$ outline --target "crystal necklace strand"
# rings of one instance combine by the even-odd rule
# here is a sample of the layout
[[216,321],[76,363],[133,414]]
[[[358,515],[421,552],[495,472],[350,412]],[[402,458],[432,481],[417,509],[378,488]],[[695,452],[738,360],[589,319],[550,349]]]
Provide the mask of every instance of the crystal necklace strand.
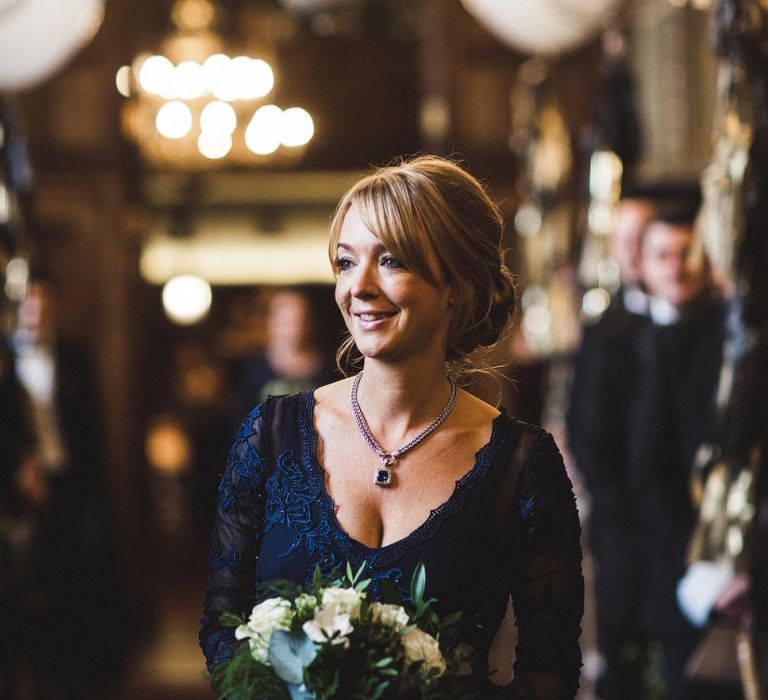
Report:
[[362,371],[355,376],[350,393],[350,398],[352,410],[358,428],[368,444],[381,460],[381,466],[374,471],[373,484],[382,487],[388,487],[392,484],[393,476],[391,468],[399,457],[423,441],[441,425],[448,417],[455,406],[457,395],[457,385],[452,379],[448,378],[451,388],[448,402],[440,413],[428,426],[412,439],[399,448],[389,452],[383,449],[371,432],[358,402],[358,389],[362,376]]

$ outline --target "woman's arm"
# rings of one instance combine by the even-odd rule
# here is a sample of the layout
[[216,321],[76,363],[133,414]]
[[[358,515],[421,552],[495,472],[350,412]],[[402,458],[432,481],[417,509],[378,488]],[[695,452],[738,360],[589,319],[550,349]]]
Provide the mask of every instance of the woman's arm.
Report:
[[255,602],[256,568],[263,533],[264,487],[267,451],[266,439],[267,429],[264,416],[265,404],[259,404],[245,419],[231,449],[218,489],[218,503],[210,550],[209,576],[199,639],[209,671],[230,659],[237,644],[233,628],[221,626],[219,619],[223,612],[249,613]]
[[515,665],[515,679],[506,689],[505,697],[520,699],[557,700],[573,698],[577,693],[581,662],[579,642],[584,593],[581,568],[580,527],[574,496],[560,453],[551,436],[542,430],[531,447],[529,456],[518,481],[516,503],[509,513],[508,526],[516,562],[511,590],[519,634]]

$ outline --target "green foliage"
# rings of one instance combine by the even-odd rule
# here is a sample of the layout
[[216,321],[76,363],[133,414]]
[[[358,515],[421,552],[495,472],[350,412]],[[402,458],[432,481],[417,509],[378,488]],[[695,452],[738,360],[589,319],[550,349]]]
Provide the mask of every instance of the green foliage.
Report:
[[[231,662],[216,669],[212,675],[212,686],[223,700],[300,700],[308,698],[319,700],[439,700],[460,700],[477,696],[476,677],[470,676],[460,677],[459,668],[467,666],[467,657],[453,652],[450,646],[457,639],[461,613],[450,614],[441,620],[433,610],[435,599],[426,597],[427,575],[423,563],[419,563],[414,571],[410,587],[410,600],[405,604],[397,588],[384,586],[383,602],[404,606],[411,624],[404,629],[375,620],[365,594],[371,579],[363,579],[365,563],[354,572],[349,564],[330,573],[324,573],[317,567],[308,585],[302,587],[287,581],[273,581],[261,586],[258,592],[261,598],[281,597],[291,602],[293,614],[290,631],[273,631],[269,640],[268,663],[260,663],[252,658],[248,642],[241,645]],[[353,589],[362,595],[359,618],[353,621],[353,631],[345,638],[334,638],[326,643],[314,644],[301,628],[303,624],[314,617],[315,604],[307,595],[312,596],[321,606],[324,590],[330,587]],[[422,662],[407,663],[402,637],[417,627],[438,640],[449,670],[444,674]],[[244,617],[227,613],[220,618],[224,625],[237,626],[248,623]]]
[[250,653],[249,645],[245,643],[240,646],[230,662],[216,667],[211,675],[211,686],[222,700],[254,700],[258,698],[273,700],[290,700],[290,694],[283,681],[266,665],[254,663]]

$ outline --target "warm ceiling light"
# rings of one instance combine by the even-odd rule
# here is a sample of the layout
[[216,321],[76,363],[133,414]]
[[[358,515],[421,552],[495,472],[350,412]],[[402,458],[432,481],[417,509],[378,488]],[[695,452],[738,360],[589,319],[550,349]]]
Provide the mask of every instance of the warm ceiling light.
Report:
[[202,131],[199,136],[197,143],[200,153],[208,159],[215,160],[225,157],[229,153],[232,148],[232,139],[229,134],[212,131]]
[[221,101],[214,101],[207,104],[202,111],[200,118],[200,126],[202,131],[209,131],[231,135],[235,130],[237,126],[237,117],[234,108],[228,103]]
[[191,110],[185,103],[179,100],[173,100],[162,105],[157,114],[155,122],[157,130],[162,136],[171,139],[180,139],[187,135],[191,130],[193,122]]
[[276,76],[267,60],[246,55],[228,56],[227,41],[216,32],[215,21],[219,14],[216,0],[173,0],[171,15],[175,27],[161,42],[164,55],[138,54],[130,65],[120,68],[115,77],[116,88],[127,99],[122,116],[122,129],[139,146],[150,162],[187,168],[205,167],[205,159],[218,159],[228,155],[228,162],[248,165],[266,162],[266,157],[274,154],[292,163],[304,152],[299,148],[306,145],[314,135],[314,124],[309,113],[297,106],[284,111],[273,104],[253,112],[274,88]]
[[247,147],[254,153],[258,155],[268,155],[275,152],[279,148],[281,141],[283,111],[275,105],[267,105],[258,109],[252,118],[246,130],[245,139]]
[[194,61],[184,61],[175,67],[173,75],[173,89],[175,93],[179,98],[187,100],[192,100],[202,96],[205,91],[205,84],[203,74],[202,66]]
[[127,65],[123,65],[117,70],[115,78],[115,84],[118,91],[122,96],[127,98],[131,96],[131,89],[130,85],[131,77],[131,68]]
[[163,306],[169,318],[176,323],[183,325],[191,325],[203,319],[210,310],[212,299],[212,291],[210,285],[205,279],[192,275],[180,275],[168,281],[163,288],[162,295]]
[[242,99],[256,99],[266,96],[272,89],[274,85],[274,77],[272,69],[267,62],[261,59],[254,59],[244,56],[238,56],[231,61],[230,68],[233,74],[233,81],[237,85],[238,97]]
[[298,107],[294,107],[285,110],[282,115],[282,120],[281,141],[285,146],[294,147],[306,145],[311,139],[314,133],[314,126],[313,121],[309,113],[303,109]]
[[141,65],[138,75],[139,84],[144,91],[151,94],[158,95],[166,93],[172,84],[174,77],[174,67],[170,60],[163,56],[156,55],[148,57]]

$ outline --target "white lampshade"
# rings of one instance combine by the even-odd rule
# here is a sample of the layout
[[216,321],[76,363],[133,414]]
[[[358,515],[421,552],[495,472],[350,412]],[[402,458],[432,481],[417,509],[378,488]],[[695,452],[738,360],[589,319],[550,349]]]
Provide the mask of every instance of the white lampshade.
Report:
[[556,54],[575,48],[597,34],[623,0],[462,0],[465,7],[478,21],[501,40],[513,48],[524,52],[536,54]]
[[93,38],[103,19],[103,0],[0,0],[0,91],[15,91],[33,87],[46,79],[69,60],[73,54]]

